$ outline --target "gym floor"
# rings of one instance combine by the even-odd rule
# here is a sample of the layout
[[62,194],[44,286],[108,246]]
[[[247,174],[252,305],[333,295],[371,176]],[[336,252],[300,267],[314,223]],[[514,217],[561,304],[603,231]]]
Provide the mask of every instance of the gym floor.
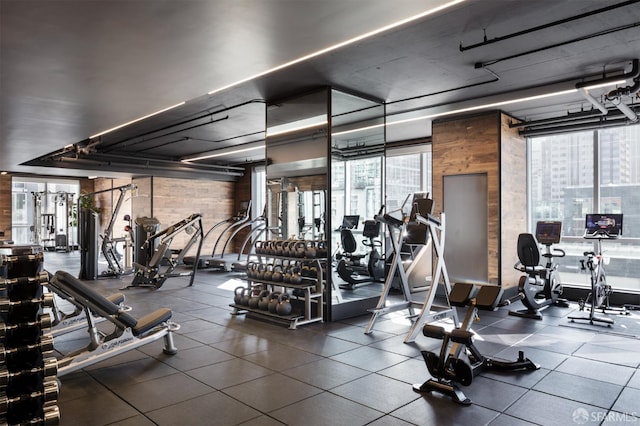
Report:
[[[173,319],[182,327],[174,336],[179,352],[173,356],[163,354],[161,340],[60,378],[61,385],[59,401],[62,425],[326,425],[523,425],[618,424],[640,421],[640,315],[633,311],[627,316],[610,315],[617,321],[612,327],[568,322],[567,317],[578,308],[547,308],[542,321],[509,316],[506,307],[495,312],[480,312],[480,320],[474,326],[476,344],[485,355],[514,361],[520,349],[542,369],[523,373],[482,372],[464,392],[474,403],[464,407],[436,394],[415,393],[411,387],[430,378],[419,350],[439,351],[440,341],[419,335],[414,344],[402,343],[410,325],[401,314],[379,318],[371,335],[362,333],[369,320],[369,315],[338,322],[306,325],[292,331],[282,326],[230,314],[234,288],[242,283],[237,274],[200,271],[192,288],[185,277],[168,279],[160,290],[137,288],[123,291],[136,318],[165,305],[173,310]],[[79,253],[45,253],[45,268],[52,273],[60,269],[77,275],[79,268]],[[55,348],[64,352],[86,344],[86,330],[55,338]],[[111,294],[133,279],[130,275],[120,279],[102,279],[92,282],[100,293]]]

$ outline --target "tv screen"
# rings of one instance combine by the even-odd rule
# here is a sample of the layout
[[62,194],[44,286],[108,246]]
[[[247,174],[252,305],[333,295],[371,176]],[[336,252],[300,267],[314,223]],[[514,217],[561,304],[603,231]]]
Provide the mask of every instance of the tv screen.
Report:
[[562,222],[558,221],[538,221],[536,225],[536,239],[540,244],[547,245],[556,244],[560,242]]
[[585,232],[586,236],[595,236],[616,237],[622,234],[623,218],[623,214],[587,214],[586,217]]

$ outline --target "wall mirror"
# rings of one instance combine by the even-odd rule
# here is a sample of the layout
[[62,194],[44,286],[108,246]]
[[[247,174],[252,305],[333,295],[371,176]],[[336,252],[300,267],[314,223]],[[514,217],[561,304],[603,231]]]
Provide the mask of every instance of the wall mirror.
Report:
[[385,108],[383,103],[333,89],[331,95],[331,147],[330,230],[330,241],[333,252],[331,282],[331,316],[332,320],[364,314],[376,305],[380,295],[385,277],[385,258],[384,229],[373,220],[382,207],[384,190]]

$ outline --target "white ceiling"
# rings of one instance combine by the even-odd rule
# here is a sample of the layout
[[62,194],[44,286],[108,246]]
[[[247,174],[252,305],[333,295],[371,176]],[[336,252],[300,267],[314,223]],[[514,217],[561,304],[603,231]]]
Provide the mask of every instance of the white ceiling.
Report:
[[[264,123],[259,104],[322,85],[332,85],[387,102],[390,122],[561,89],[572,89],[579,80],[594,80],[631,70],[631,60],[640,58],[640,9],[637,2],[598,0],[540,0],[534,1],[468,0],[441,11],[209,96],[210,91],[256,75],[300,57],[446,3],[445,0],[302,0],[0,0],[0,171],[77,175],[121,172],[128,170],[103,164],[70,169],[23,166],[26,162],[84,140],[102,131],[186,100],[188,105],[112,134],[127,139],[204,112],[223,111],[226,118],[206,134],[222,147],[248,141],[247,136]],[[517,118],[529,120],[558,116],[592,107],[576,93],[536,101],[497,106]],[[163,146],[138,143],[135,150],[118,151],[122,155],[161,158],[169,164],[182,155],[178,148],[193,152],[199,149],[186,142],[165,141]],[[488,40],[611,6],[624,5],[610,10],[465,51],[458,47],[482,42],[485,29]],[[408,125],[388,126],[388,141],[429,136],[430,120],[420,120]],[[597,99],[612,87],[592,92]],[[494,62],[484,67],[475,66],[476,62]],[[638,100],[630,97],[623,100],[630,104]]]

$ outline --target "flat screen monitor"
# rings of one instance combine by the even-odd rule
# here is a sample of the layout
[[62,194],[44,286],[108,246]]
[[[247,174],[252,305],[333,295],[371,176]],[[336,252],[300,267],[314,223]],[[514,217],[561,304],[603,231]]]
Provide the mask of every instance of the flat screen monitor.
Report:
[[623,218],[623,214],[587,214],[585,224],[585,236],[589,236],[596,237],[600,236],[605,237],[614,238],[622,235]]
[[356,229],[358,225],[359,221],[359,215],[347,215],[343,216],[342,228],[345,229]]
[[536,225],[536,240],[541,244],[545,245],[558,244],[560,241],[561,236],[562,222],[558,221],[538,221]]

